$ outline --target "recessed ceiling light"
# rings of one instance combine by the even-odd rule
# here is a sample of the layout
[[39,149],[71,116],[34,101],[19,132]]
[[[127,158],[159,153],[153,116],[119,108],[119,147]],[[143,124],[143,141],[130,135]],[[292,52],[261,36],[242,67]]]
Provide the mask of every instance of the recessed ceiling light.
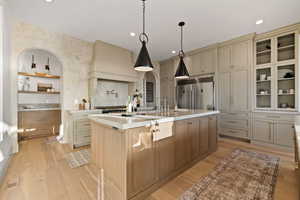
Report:
[[45,0],[45,2],[50,3],[51,3],[55,0]]
[[263,22],[263,20],[261,19],[256,21],[256,25],[262,24]]
[[177,52],[173,50],[172,53],[173,54],[175,54]]
[[130,35],[131,36],[133,37],[137,35],[133,32],[131,32]]

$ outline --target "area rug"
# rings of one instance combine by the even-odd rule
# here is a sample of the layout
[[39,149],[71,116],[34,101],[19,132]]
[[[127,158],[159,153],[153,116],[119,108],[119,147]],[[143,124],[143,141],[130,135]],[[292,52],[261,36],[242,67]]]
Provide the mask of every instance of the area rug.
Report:
[[194,185],[181,196],[179,200],[269,200],[273,199],[273,195],[278,173],[279,161],[280,159],[277,157],[249,151],[239,149],[235,149],[231,154],[231,155],[222,160],[210,174],[200,179],[200,181]]
[[70,167],[71,168],[75,168],[80,167],[84,165],[89,163],[91,155],[90,156],[90,151],[87,149],[86,149],[78,151],[69,153],[65,155],[65,158],[67,162]]

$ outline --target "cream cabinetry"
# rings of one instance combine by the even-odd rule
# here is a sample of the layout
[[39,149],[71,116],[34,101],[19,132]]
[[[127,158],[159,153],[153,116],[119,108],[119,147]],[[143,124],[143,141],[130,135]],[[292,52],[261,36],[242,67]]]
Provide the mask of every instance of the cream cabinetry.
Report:
[[220,72],[225,72],[240,69],[249,69],[251,66],[252,60],[251,62],[252,56],[252,51],[253,41],[251,40],[244,40],[246,41],[234,42],[230,43],[232,44],[227,44],[221,45],[218,49],[218,68]]
[[173,77],[171,78],[165,77],[160,79],[160,97],[163,98],[161,99],[166,98],[169,103],[169,104],[172,109],[175,105],[175,81]]
[[253,122],[254,128],[253,135],[253,139],[264,142],[273,143],[273,128],[274,128],[273,124],[274,122],[270,120],[254,120],[254,124]]
[[102,110],[94,110],[92,111],[74,111],[68,112],[66,119],[66,126],[67,133],[71,147],[74,148],[82,146],[89,145],[91,142],[91,124],[89,118],[88,120],[88,115],[93,114],[98,114],[102,113]]
[[219,116],[219,120],[218,132],[219,134],[233,137],[249,139],[251,138],[251,121],[248,114],[251,110],[251,71],[252,62],[253,36],[255,35],[250,35],[243,38],[241,38],[223,43],[219,45],[218,52],[218,108],[223,114]]
[[270,37],[268,34],[266,38],[257,37],[259,38],[255,41],[255,62],[256,64],[254,77],[256,82],[255,86],[254,95],[256,96],[255,101],[255,109],[292,111],[299,110],[298,105],[298,64],[298,31],[292,31],[290,32],[285,32],[274,34]]
[[218,132],[220,135],[224,135],[232,137],[247,139],[251,139],[251,121],[250,117],[248,113],[224,113],[219,115],[218,119]]
[[249,95],[248,97],[249,91],[249,82],[248,75],[249,75],[247,70],[240,70],[236,71],[219,73],[219,109],[224,112],[245,112],[250,110]]
[[173,108],[175,105],[175,82],[174,77],[175,73],[174,68],[175,64],[174,60],[171,59],[161,63],[160,68],[160,95],[161,99],[166,98],[168,101],[171,108]]
[[269,144],[276,145],[283,148],[292,149],[293,145],[294,123],[294,119],[295,115],[278,113],[254,113],[253,120],[253,142],[267,143]]
[[190,57],[191,61],[190,74],[193,75],[198,75],[212,73],[216,72],[217,64],[217,49],[216,47],[212,47],[210,48],[206,48],[201,50],[196,53],[194,51]]

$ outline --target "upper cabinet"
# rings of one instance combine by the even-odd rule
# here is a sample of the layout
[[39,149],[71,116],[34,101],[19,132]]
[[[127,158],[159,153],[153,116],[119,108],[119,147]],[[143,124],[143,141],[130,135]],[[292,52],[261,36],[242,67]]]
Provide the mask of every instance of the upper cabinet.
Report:
[[247,40],[238,42],[234,42],[227,44],[222,44],[218,49],[218,63],[219,71],[221,72],[225,72],[240,69],[246,69],[250,68],[251,64],[252,52],[252,39]]
[[278,110],[293,111],[298,110],[297,99],[298,71],[298,57],[297,53],[298,43],[297,39],[299,34],[298,31],[289,31],[291,32],[271,33],[264,38],[259,36],[255,43],[255,63],[256,63],[254,76],[256,80],[254,94],[256,95],[255,102],[255,109],[274,110]]
[[216,71],[217,63],[217,48],[205,48],[207,49],[202,49],[196,53],[191,55],[190,57],[191,61],[190,72],[191,75],[196,75],[212,73]]

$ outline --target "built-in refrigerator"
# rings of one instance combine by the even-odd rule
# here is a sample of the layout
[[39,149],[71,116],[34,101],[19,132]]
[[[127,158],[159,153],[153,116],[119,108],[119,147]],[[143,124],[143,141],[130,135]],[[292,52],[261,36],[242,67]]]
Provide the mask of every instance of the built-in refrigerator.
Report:
[[198,77],[192,78],[185,80],[179,80],[177,83],[176,89],[177,97],[177,107],[181,109],[197,109],[214,110],[215,108],[215,89],[214,76],[207,76],[205,77]]

